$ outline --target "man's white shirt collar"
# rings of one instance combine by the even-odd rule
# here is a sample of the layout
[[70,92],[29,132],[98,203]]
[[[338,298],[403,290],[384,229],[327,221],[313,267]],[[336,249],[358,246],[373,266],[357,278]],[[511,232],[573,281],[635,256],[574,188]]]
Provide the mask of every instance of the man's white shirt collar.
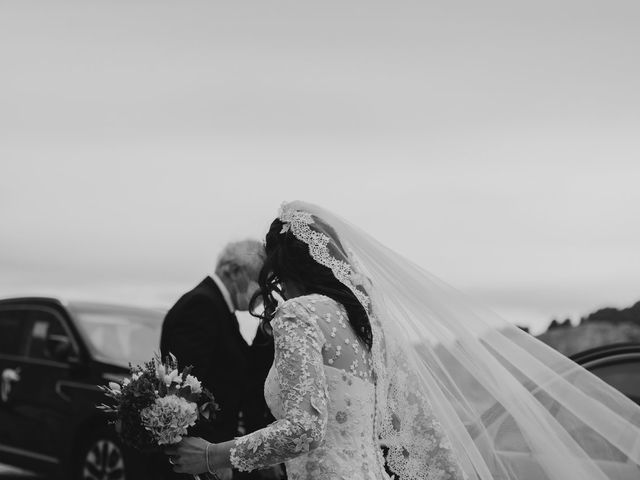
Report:
[[227,288],[219,277],[214,273],[210,275],[218,287],[222,294],[225,301],[226,302],[230,312],[233,313],[235,312],[235,307],[232,301],[231,296]]

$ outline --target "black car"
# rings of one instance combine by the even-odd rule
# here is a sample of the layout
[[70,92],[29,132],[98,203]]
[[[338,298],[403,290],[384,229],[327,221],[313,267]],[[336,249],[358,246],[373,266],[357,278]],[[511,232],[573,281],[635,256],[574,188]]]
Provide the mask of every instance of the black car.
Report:
[[571,359],[593,373],[607,383],[620,391],[640,406],[640,344],[614,344],[587,350],[573,355]]
[[58,478],[71,479],[140,479],[152,476],[148,459],[122,446],[106,418],[95,406],[106,399],[96,385],[123,378],[128,373],[128,363],[140,364],[150,359],[158,349],[163,311],[83,302],[65,302],[51,298],[14,298],[0,301],[0,462]]

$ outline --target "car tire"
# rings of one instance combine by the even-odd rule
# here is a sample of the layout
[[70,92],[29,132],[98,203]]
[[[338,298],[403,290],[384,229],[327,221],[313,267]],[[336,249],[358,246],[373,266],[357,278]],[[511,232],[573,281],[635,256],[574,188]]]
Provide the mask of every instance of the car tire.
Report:
[[76,480],[133,480],[136,476],[131,475],[128,458],[124,448],[114,433],[105,428],[94,432],[82,440],[81,447],[75,461],[74,470]]

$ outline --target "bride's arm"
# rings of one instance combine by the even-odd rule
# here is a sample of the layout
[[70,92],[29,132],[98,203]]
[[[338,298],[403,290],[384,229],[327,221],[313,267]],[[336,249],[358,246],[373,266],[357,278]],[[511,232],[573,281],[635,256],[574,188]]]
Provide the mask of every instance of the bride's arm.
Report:
[[[292,300],[282,305],[271,323],[274,335],[274,365],[279,383],[281,399],[285,414],[283,418],[260,430],[228,443],[230,463],[239,470],[247,471],[280,463],[303,454],[317,447],[324,438],[327,421],[327,385],[323,366],[322,349],[325,339],[317,323],[317,317],[306,308],[297,300]],[[227,445],[219,449],[221,455],[225,460]]]
[[[191,460],[197,458],[201,463],[208,450],[209,469],[217,469],[231,466],[241,471],[248,471],[278,464],[306,453],[320,445],[324,438],[327,421],[327,385],[323,366],[322,349],[325,339],[317,324],[317,317],[294,298],[280,307],[271,323],[274,336],[274,363],[280,388],[280,398],[285,414],[283,418],[256,432],[220,444],[192,443],[197,439],[185,439],[177,449],[168,449],[167,453],[176,457],[180,464],[176,470],[188,473],[201,473],[192,469]],[[192,450],[186,451],[181,445],[188,446]]]

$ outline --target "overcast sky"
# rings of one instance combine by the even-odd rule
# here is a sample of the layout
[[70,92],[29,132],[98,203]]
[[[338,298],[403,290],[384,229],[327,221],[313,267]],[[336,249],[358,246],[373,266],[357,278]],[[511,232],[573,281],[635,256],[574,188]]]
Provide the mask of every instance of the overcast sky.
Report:
[[358,2],[68,1],[49,2],[3,1],[0,8],[0,296],[35,293],[167,307],[212,270],[218,250],[227,240],[263,236],[282,200],[304,199],[334,210],[451,284],[482,301],[512,321],[539,330],[554,317],[578,317],[602,306],[626,306],[640,300],[640,7],[639,1],[442,2]]

